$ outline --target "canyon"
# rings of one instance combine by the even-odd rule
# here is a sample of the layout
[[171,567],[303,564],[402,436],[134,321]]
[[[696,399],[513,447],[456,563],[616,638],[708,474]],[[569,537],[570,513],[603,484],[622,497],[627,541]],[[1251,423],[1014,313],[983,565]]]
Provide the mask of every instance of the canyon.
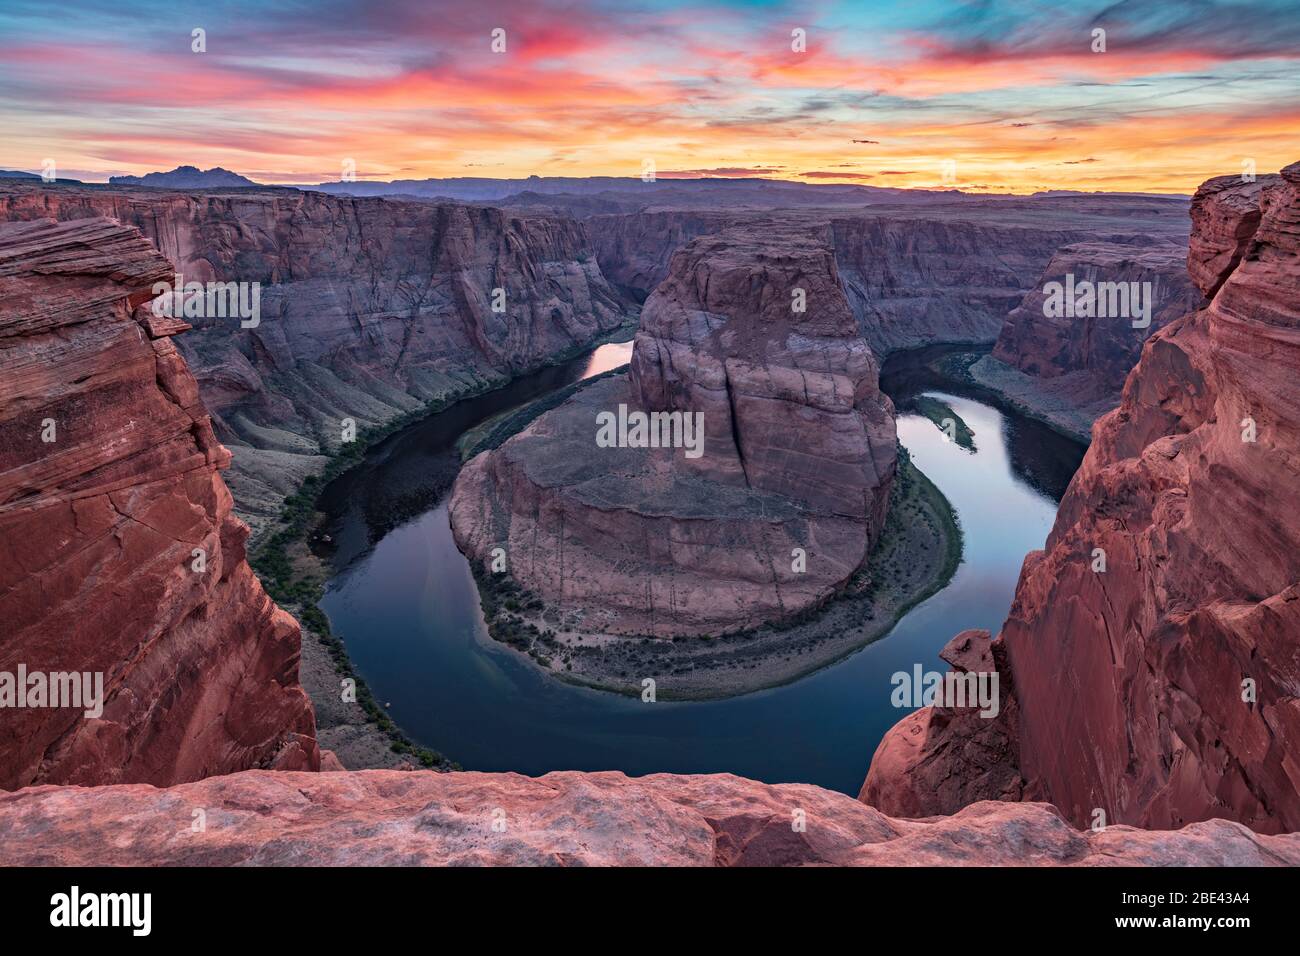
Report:
[[[526,220],[481,207],[261,191],[188,195],[4,186],[0,249],[0,548],[0,615],[13,624],[0,647],[0,670],[104,671],[107,700],[100,720],[55,710],[23,712],[0,736],[0,838],[9,863],[348,864],[492,863],[745,865],[772,864],[1297,865],[1300,827],[1296,763],[1300,524],[1278,501],[1296,488],[1300,163],[1258,183],[1211,179],[1193,199],[1189,274],[1208,304],[1153,331],[1067,494],[1045,550],[1030,554],[1002,634],[962,633],[943,652],[956,671],[998,671],[1005,697],[991,722],[962,709],[922,708],[882,740],[859,800],[804,784],[767,785],[727,775],[509,774],[318,770],[335,764],[316,744],[312,707],[297,682],[298,626],[266,596],[243,557],[246,538],[221,472],[244,456],[247,495],[264,509],[331,446],[325,433],[352,403],[368,423],[542,363],[625,322],[646,289],[631,369],[591,383],[464,468],[451,507],[459,541],[480,561],[503,541],[512,575],[572,602],[601,595],[633,633],[704,633],[818,605],[859,566],[879,532],[897,467],[892,405],[878,389],[875,351],[903,347],[909,299],[952,320],[916,335],[991,341],[1063,246],[1099,242],[1154,234],[1101,200],[1067,196],[1075,223],[980,282],[930,244],[1012,239],[935,213],[913,234],[870,213],[752,228],[733,219]],[[270,320],[253,335],[159,318],[148,306],[153,285],[180,270],[191,278],[266,280]],[[595,460],[595,410],[630,406],[704,412],[707,454],[696,463],[675,450]],[[1040,377],[1086,353],[1099,383],[1121,375],[1129,342],[1062,329],[1018,354],[1047,356]],[[810,542],[808,576],[775,594],[773,566],[719,562],[721,544],[748,555],[784,555]],[[1022,232],[1038,213],[996,201],[975,215]],[[485,295],[501,275],[529,306],[500,320]],[[618,272],[600,261],[647,233],[665,238]],[[907,262],[940,281],[914,297],[892,270]],[[844,236],[860,234],[888,253],[853,258]],[[792,287],[806,291],[807,313],[790,310]],[[193,807],[208,807],[205,829],[190,828]],[[637,546],[610,559],[611,539]],[[41,442],[47,418],[60,438]]]
[[1162,829],[1217,817],[1235,819],[1263,833],[1300,829],[1300,699],[1296,695],[1300,625],[1300,520],[1291,506],[1300,473],[1300,406],[1295,386],[1300,347],[1300,163],[1253,182],[1225,176],[1206,182],[1193,198],[1189,274],[1209,302],[1151,336],[1124,387],[1122,403],[1095,426],[1091,448],[1064,499],[1044,549],[1027,555],[1011,612],[996,640],[986,632],[963,635],[947,656],[957,669],[995,668],[1012,694],[996,721],[981,721],[966,710],[932,708],[913,713],[886,736],[878,748],[860,798],[890,814],[942,815],[987,797],[1051,801],[1077,826],[1096,819]]
[[[1035,288],[1007,315],[992,352],[969,369],[974,379],[1081,439],[1087,440],[1093,422],[1118,405],[1124,381],[1137,360],[1147,337],[1201,305],[1203,297],[1188,275],[1186,244],[1153,240],[1140,243],[1085,242],[1060,247],[1052,256]],[[1053,313],[1046,291],[1051,283],[1064,284],[1068,279],[1081,283],[1125,283],[1149,296],[1146,315],[1132,322],[1129,315],[1074,316],[1073,311]]]
[[[1186,200],[1180,197],[1057,195],[1002,197],[754,181],[674,180],[648,184],[626,180],[453,180],[412,191],[386,184],[345,183],[327,192],[278,187],[202,188],[170,184],[218,182],[183,168],[141,185],[126,181],[109,187],[16,181],[0,182],[0,221],[109,217],[140,229],[188,281],[259,283],[263,315],[255,329],[225,319],[197,318],[178,345],[198,381],[217,436],[235,455],[227,476],[240,514],[260,542],[284,502],[340,448],[347,420],[361,431],[507,382],[514,376],[556,362],[636,319],[639,304],[663,281],[673,253],[693,239],[731,229],[814,228],[827,234],[853,315],[879,360],[898,349],[942,342],[992,343],[1058,249],[1075,242],[1184,243],[1187,235]],[[1048,396],[1024,403],[1030,413],[1055,407],[1060,398]]]
[[241,515],[260,532],[307,475],[318,473],[343,440],[347,421],[359,431],[448,398],[483,390],[569,353],[623,324],[633,314],[601,275],[578,223],[567,219],[509,217],[499,209],[381,199],[355,199],[287,189],[226,190],[192,193],[158,189],[7,187],[0,191],[0,220],[110,218],[139,229],[188,281],[260,283],[261,321],[255,328],[242,328],[236,319],[196,318],[180,345],[212,416],[216,437],[235,451],[229,478]]

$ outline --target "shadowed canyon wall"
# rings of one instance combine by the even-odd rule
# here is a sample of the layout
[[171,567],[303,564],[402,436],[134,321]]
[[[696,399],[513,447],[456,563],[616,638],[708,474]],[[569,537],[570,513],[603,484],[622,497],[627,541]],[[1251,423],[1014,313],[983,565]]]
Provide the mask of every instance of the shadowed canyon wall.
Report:
[[1007,314],[1023,300],[1057,249],[1072,243],[1096,240],[1142,246],[1163,241],[1185,246],[1187,200],[1181,197],[1075,196],[952,198],[939,194],[914,193],[906,200],[858,206],[798,209],[662,210],[592,217],[584,220],[603,273],[619,284],[646,296],[666,278],[673,253],[695,238],[733,228],[763,229],[777,225],[792,229],[826,226],[848,300],[860,329],[878,358],[900,349],[944,343],[991,343],[997,338]]
[[[1085,242],[1062,247],[1052,257],[1037,284],[1006,317],[993,352],[973,365],[971,373],[976,382],[994,389],[1020,407],[1086,442],[1096,420],[1118,405],[1124,381],[1137,360],[1148,336],[1203,304],[1203,298],[1188,274],[1186,243],[1153,239],[1138,242]],[[1084,314],[1062,308],[1064,294],[1053,299],[1047,291],[1053,283],[1071,290],[1089,288],[1095,293]],[[1145,313],[1139,313],[1136,302],[1145,303]]]
[[[451,393],[500,382],[579,348],[628,319],[627,305],[602,276],[581,224],[569,218],[511,217],[497,209],[384,199],[359,199],[286,189],[190,192],[7,185],[0,189],[0,221],[45,217],[62,220],[106,216],[140,229],[190,282],[260,282],[260,324],[244,329],[238,318],[194,318],[181,346],[211,412],[218,437],[235,451],[230,481],[241,511],[259,526],[340,441],[344,418],[360,427],[380,423]],[[495,312],[494,289],[504,292]]]

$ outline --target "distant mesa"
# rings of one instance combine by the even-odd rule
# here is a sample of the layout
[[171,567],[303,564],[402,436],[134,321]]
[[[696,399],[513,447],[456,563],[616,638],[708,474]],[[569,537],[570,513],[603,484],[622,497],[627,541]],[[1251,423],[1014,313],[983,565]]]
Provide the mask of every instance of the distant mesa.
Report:
[[194,166],[179,166],[168,172],[154,172],[141,176],[111,176],[108,181],[112,185],[186,189],[203,188],[259,187],[259,184],[243,176],[220,167],[205,170],[201,170]]

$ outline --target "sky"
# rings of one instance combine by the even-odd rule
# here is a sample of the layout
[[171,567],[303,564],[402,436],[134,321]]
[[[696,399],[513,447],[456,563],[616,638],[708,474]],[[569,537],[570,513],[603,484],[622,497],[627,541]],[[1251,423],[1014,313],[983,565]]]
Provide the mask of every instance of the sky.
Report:
[[616,175],[759,176],[791,180],[1023,193],[1053,188],[1189,192],[1210,175],[1275,170],[1300,158],[1300,0],[1042,0],[801,2],[553,0],[263,0],[253,3],[183,0],[0,0],[0,167],[38,172],[51,159],[59,176],[95,181],[182,165],[223,166],[265,183],[336,181],[350,160],[359,179]]

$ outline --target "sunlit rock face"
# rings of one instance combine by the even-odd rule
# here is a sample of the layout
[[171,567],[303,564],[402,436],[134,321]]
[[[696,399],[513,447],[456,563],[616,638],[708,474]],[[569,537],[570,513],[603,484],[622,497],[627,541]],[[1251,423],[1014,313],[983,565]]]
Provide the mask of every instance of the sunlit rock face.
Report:
[[[615,633],[664,636],[733,630],[785,617],[825,599],[862,564],[883,524],[896,453],[892,404],[878,389],[876,364],[847,304],[824,229],[818,229],[733,230],[693,241],[673,256],[671,273],[646,301],[628,376],[599,381],[540,418],[497,450],[480,455],[464,468],[452,495],[451,516],[458,543],[473,559],[484,560],[500,546],[518,582],[551,602],[586,613],[586,626]],[[598,416],[619,408],[697,416],[703,428],[702,454],[679,448],[600,447],[596,440]]]
[[164,785],[250,768],[315,769],[319,764],[313,711],[298,681],[298,624],[268,598],[244,558],[247,527],[232,514],[232,501],[220,475],[231,457],[215,436],[194,380],[170,338],[188,326],[158,318],[147,305],[154,283],[173,281],[174,267],[136,230],[104,218],[62,222],[40,221],[0,225],[0,622],[0,674],[89,674],[94,701],[7,702],[0,725],[0,787],[8,789],[41,783],[95,784],[133,782]]
[[[1151,338],[1125,386],[1121,406],[1096,425],[1093,444],[1064,499],[1045,549],[1028,555],[1009,615],[992,655],[1014,690],[1017,717],[1001,771],[1027,799],[1051,800],[1077,825],[1098,819],[1159,829],[1222,816],[1266,833],[1300,830],[1300,530],[1300,168],[1297,163],[1259,184],[1225,177],[1207,182],[1194,197],[1190,273],[1209,305],[1176,321]],[[863,796],[887,812],[943,813],[988,794],[989,754],[964,751],[970,720],[967,713],[958,721],[915,716],[895,727],[880,745]],[[948,780],[931,798],[912,778]]]

